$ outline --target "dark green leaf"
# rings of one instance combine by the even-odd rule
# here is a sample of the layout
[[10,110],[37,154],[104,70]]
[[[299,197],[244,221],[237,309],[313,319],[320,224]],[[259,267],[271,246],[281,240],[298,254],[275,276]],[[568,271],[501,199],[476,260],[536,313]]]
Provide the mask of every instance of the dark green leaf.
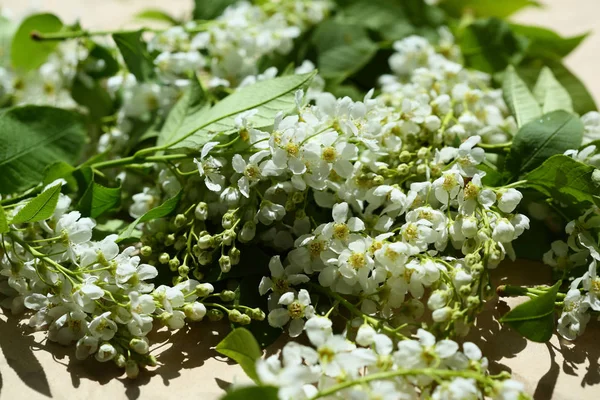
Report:
[[142,11],[135,15],[136,19],[141,19],[167,23],[171,25],[177,25],[180,23],[178,20],[162,10],[156,9],[147,9]]
[[113,34],[112,36],[120,51],[129,70],[136,78],[140,82],[150,81],[155,76],[153,63],[147,51],[146,45],[142,38],[143,31],[141,30],[136,32]]
[[74,81],[71,90],[72,98],[78,103],[87,109],[91,118],[95,120],[101,119],[103,117],[110,115],[114,112],[114,106],[112,98],[109,94],[98,81],[84,77],[77,76]]
[[0,205],[0,234],[4,233],[9,231],[9,227],[4,210]]
[[44,185],[48,185],[58,179],[64,179],[68,182],[71,175],[75,170],[75,168],[69,164],[63,161],[59,161],[48,166],[45,170],[44,177],[42,182]]
[[109,188],[95,182],[91,182],[83,196],[80,200],[77,208],[81,211],[83,216],[97,218],[106,212],[118,207],[121,201],[121,188]]
[[546,161],[536,169],[530,172],[524,176],[528,186],[540,191],[550,197],[554,200],[561,203],[574,206],[585,202],[593,204],[595,200],[594,199],[600,192],[600,185],[591,178],[596,168],[579,162],[567,156],[561,155],[555,155]]
[[194,0],[195,6],[193,13],[193,18],[196,20],[209,20],[214,19],[221,15],[226,8],[231,5],[237,2],[239,0]]
[[185,147],[198,149],[208,142],[219,132],[231,133],[236,130],[235,119],[238,114],[248,110],[257,109],[257,113],[251,118],[255,128],[272,126],[276,115],[280,112],[289,112],[295,108],[295,92],[307,86],[313,77],[314,73],[307,74],[285,76],[258,82],[252,85],[241,88],[218,103],[208,110],[202,109],[185,120],[191,122],[179,130],[183,135],[174,137],[170,144],[164,147],[174,148]]
[[251,379],[258,383],[259,379],[256,373],[256,369],[255,365],[257,360],[262,357],[262,352],[254,336],[245,328],[236,328],[230,333],[216,346],[215,350],[220,353],[232,359],[237,362]]
[[86,60],[84,61],[83,66],[86,74],[95,79],[105,78],[113,76],[118,72],[120,68],[118,62],[107,48],[94,43]]
[[510,64],[516,64],[523,58],[526,44],[523,40],[515,36],[506,22],[496,18],[488,18],[490,19],[478,20],[467,26],[458,38],[464,57],[467,66],[489,73],[493,73],[502,71]]
[[179,191],[176,195],[169,199],[159,206],[150,210],[130,224],[127,228],[120,233],[119,237],[119,241],[129,238],[132,234],[138,224],[169,216],[177,209],[180,200],[182,196],[182,191]]
[[441,2],[440,6],[451,15],[455,17],[461,17],[467,10],[478,17],[492,17],[505,18],[526,7],[531,6],[540,6],[539,2],[531,0],[446,0]]
[[61,184],[57,184],[47,189],[31,200],[17,213],[11,221],[11,224],[30,223],[44,220],[50,218],[53,214],[56,207],[61,189]]
[[542,106],[542,112],[546,114],[553,111],[562,110],[573,112],[573,107],[571,97],[564,87],[558,82],[549,68],[545,67],[542,70],[534,88],[534,93],[535,97]]
[[276,387],[268,386],[252,386],[248,387],[244,387],[236,389],[224,395],[220,400],[258,400],[256,399],[265,400],[278,400],[278,390]]
[[513,32],[526,38],[529,42],[527,50],[528,55],[535,57],[550,58],[557,56],[561,58],[565,57],[577,47],[588,35],[587,33],[581,35],[565,38],[562,37],[555,32],[546,28],[516,24],[510,24]]
[[[375,0],[371,1],[357,1],[342,9],[336,21],[327,21],[320,24],[316,31],[321,30],[329,25],[328,29],[335,27],[339,29],[336,25],[354,27],[344,34],[346,36],[354,35],[352,31],[362,31],[362,27],[368,28],[379,33],[380,35],[389,40],[397,40],[415,32],[415,28],[410,21],[406,13],[402,3],[385,0]],[[324,38],[319,40],[326,44],[331,43],[331,40]]]
[[60,31],[63,27],[61,20],[53,14],[46,13],[32,15],[23,20],[13,38],[11,48],[11,57],[13,67],[24,70],[32,70],[42,65],[48,57],[56,48],[60,42],[58,41],[36,41],[32,39],[32,32],[49,33],[54,33]]
[[514,176],[518,176],[539,166],[550,157],[556,154],[562,154],[565,150],[578,148],[583,138],[583,125],[578,117],[567,112],[559,110],[545,115],[540,118],[530,122],[522,127],[514,138],[511,149],[506,161],[505,168]]
[[198,79],[194,77],[191,82],[189,87],[181,98],[174,106],[171,110],[158,136],[157,145],[160,146],[173,142],[174,139],[184,136],[188,132],[186,127],[195,122],[189,119],[198,117],[201,110],[207,111],[207,102],[206,95]]
[[557,293],[562,281],[559,281],[545,293],[522,304],[516,307],[503,316],[500,321],[510,326],[526,338],[535,342],[546,342],[551,338],[554,330],[554,313],[556,297]]
[[0,144],[0,194],[6,194],[21,191],[41,182],[44,177],[44,171],[50,165],[58,161],[72,164],[78,159],[86,137],[86,132],[80,116],[76,113],[58,108],[33,106],[24,106],[10,109],[0,114],[0,130],[2,137]]
[[486,173],[482,180],[483,184],[490,187],[495,187],[502,186],[504,182],[504,176],[497,170],[485,164],[480,164],[477,168]]
[[509,66],[505,73],[503,83],[503,94],[505,101],[510,109],[516,120],[519,127],[520,127],[541,116],[542,112],[540,106],[527,86],[516,72],[513,66]]

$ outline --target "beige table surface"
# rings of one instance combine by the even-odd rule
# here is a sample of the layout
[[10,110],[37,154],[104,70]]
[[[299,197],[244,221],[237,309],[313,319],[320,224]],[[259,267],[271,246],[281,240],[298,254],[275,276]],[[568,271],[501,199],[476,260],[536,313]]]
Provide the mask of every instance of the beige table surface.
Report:
[[[140,374],[139,379],[133,382],[126,379],[109,364],[101,365],[94,360],[80,361],[72,359],[73,349],[46,342],[42,333],[33,333],[25,327],[19,327],[17,319],[0,314],[0,400],[25,399],[32,400],[48,398],[61,399],[169,399],[173,398],[214,400],[222,394],[222,386],[237,379],[246,381],[240,368],[229,363],[211,350],[221,337],[213,324],[197,324],[189,332],[179,332],[168,342],[168,332],[162,331],[153,334],[153,342],[160,343],[151,350],[163,365]],[[509,306],[503,302],[489,304],[489,312],[483,314],[470,339],[482,347],[494,371],[507,370],[524,383],[536,400],[555,399],[559,400],[600,399],[600,323],[592,322],[584,336],[576,341],[576,346],[554,336],[549,344],[539,344],[528,342],[496,322],[495,317],[505,312]],[[514,18],[520,22],[548,26],[567,36],[597,30],[568,58],[567,63],[587,84],[596,100],[600,100],[600,80],[597,75],[600,64],[600,0],[542,0],[549,6],[545,9],[531,9],[521,13]],[[41,9],[56,13],[67,22],[80,18],[83,26],[93,28],[117,28],[131,25],[131,15],[142,9],[151,7],[165,9],[177,16],[189,13],[192,0],[0,0],[0,5],[12,9],[17,15],[27,11],[32,4]],[[498,272],[498,280],[508,275],[512,284],[536,284],[547,271],[539,265],[524,263],[503,266]],[[511,299],[509,305],[519,301]]]

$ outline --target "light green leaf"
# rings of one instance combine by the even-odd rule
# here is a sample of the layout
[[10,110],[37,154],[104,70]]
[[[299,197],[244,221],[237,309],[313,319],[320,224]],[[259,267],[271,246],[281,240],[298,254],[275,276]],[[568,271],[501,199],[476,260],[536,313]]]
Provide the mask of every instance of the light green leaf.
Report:
[[140,19],[148,20],[167,23],[171,25],[177,25],[180,23],[178,20],[162,10],[156,9],[147,9],[142,11],[135,15],[135,18]]
[[551,156],[564,153],[566,150],[578,148],[583,138],[583,125],[578,117],[565,111],[559,110],[545,115],[521,127],[519,131],[513,140],[510,152],[507,158],[505,167],[514,177],[538,167]]
[[505,323],[510,326],[526,338],[535,342],[546,342],[551,338],[554,330],[554,314],[556,297],[562,281],[559,281],[545,293],[524,303],[519,305],[510,311],[501,318],[500,322]]
[[519,128],[542,115],[542,111],[537,101],[527,86],[516,72],[513,66],[509,66],[506,71],[503,83],[503,96],[512,113],[515,117]]
[[235,119],[238,114],[248,110],[257,109],[257,113],[252,118],[252,122],[256,128],[272,126],[276,115],[280,112],[285,112],[293,110],[295,106],[295,92],[307,85],[313,77],[314,73],[285,76],[258,82],[252,85],[241,88],[216,104],[209,110],[202,109],[188,118],[184,127],[180,129],[181,135],[173,136],[172,141],[163,147],[174,148],[184,147],[198,149],[213,138],[218,132],[231,133],[236,130]]
[[526,38],[529,42],[527,51],[528,55],[536,57],[553,58],[557,56],[563,58],[573,51],[588,35],[587,33],[581,35],[565,38],[559,35],[555,32],[546,28],[541,27],[516,24],[510,24],[513,32]]
[[544,67],[541,72],[533,91],[536,98],[542,106],[542,112],[546,114],[553,111],[562,110],[573,112],[573,107],[571,97],[564,87],[557,81],[552,72],[548,67]]
[[228,393],[221,397],[221,400],[278,400],[278,388],[271,386],[251,386],[249,387],[244,387],[236,389]]
[[119,206],[121,201],[121,187],[109,188],[92,181],[80,200],[77,208],[81,211],[83,216],[88,216],[93,218],[97,218],[106,212],[111,210]]
[[150,81],[155,76],[153,63],[147,51],[146,45],[142,38],[143,31],[141,30],[136,32],[113,34],[112,37],[120,51],[129,70],[136,78],[140,82]]
[[505,18],[526,7],[531,6],[540,6],[539,1],[529,0],[446,0],[441,2],[440,6],[451,15],[455,17],[461,17],[467,10],[479,17],[492,17]]
[[157,145],[160,146],[173,142],[174,139],[183,136],[189,132],[186,127],[194,123],[193,119],[198,118],[199,114],[201,110],[206,111],[208,108],[206,95],[198,79],[194,76],[189,87],[181,98],[174,106],[171,110],[158,136]]
[[6,194],[13,193],[27,189],[42,181],[46,167],[58,161],[71,164],[78,160],[81,151],[86,138],[86,131],[79,114],[67,110],[42,106],[24,106],[10,109],[0,114],[0,130],[2,137],[0,141],[0,194]]
[[159,206],[150,210],[130,224],[121,232],[117,241],[121,241],[128,238],[132,236],[136,226],[140,223],[146,222],[165,217],[170,215],[176,210],[178,206],[183,193],[184,192],[180,191],[176,195],[169,199]]
[[262,352],[255,338],[249,331],[244,328],[236,328],[230,333],[216,346],[215,350],[220,353],[232,359],[238,363],[249,377],[258,383],[259,379],[257,374],[255,365],[257,360],[262,356]]
[[2,206],[0,206],[0,234],[10,231],[8,223],[5,213],[5,212]]
[[31,200],[17,213],[11,221],[11,224],[31,223],[48,219],[52,216],[56,207],[61,189],[61,184],[57,184],[47,189]]
[[32,37],[32,32],[49,33],[59,32],[63,27],[61,20],[53,14],[45,13],[32,15],[23,20],[13,38],[11,48],[11,54],[12,64],[14,68],[25,70],[32,70],[37,68],[45,62],[50,54],[54,51],[60,42],[58,41],[35,41]]
[[547,160],[540,166],[523,177],[527,182],[526,185],[540,191],[557,202],[565,204],[569,206],[576,206],[582,203],[588,203],[585,207],[589,207],[589,203],[594,203],[600,191],[600,183],[595,181],[592,177],[596,169],[589,165],[581,163],[565,155],[555,155]]
[[7,18],[0,16],[0,66],[6,67],[10,62],[10,57],[11,43],[13,35],[17,28],[17,25]]

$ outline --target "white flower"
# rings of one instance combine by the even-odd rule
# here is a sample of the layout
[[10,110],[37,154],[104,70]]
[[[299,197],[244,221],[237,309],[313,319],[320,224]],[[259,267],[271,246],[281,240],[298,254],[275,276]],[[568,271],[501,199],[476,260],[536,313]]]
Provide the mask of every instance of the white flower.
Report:
[[263,150],[251,155],[247,163],[241,155],[235,154],[232,159],[232,166],[236,172],[242,174],[238,181],[238,187],[241,193],[247,198],[249,198],[250,188],[258,182],[262,177],[259,163],[271,153],[267,150]]
[[275,256],[270,259],[269,265],[269,269],[271,273],[271,277],[263,277],[259,285],[259,294],[264,295],[270,290],[280,294],[284,293],[290,290],[290,286],[294,286],[299,284],[308,282],[309,280],[308,276],[300,273],[291,265],[284,268],[281,262],[280,256]]
[[117,352],[113,345],[109,343],[103,343],[98,350],[95,357],[97,361],[104,362],[109,361],[114,358],[117,354]]
[[285,207],[281,205],[264,199],[261,203],[259,211],[257,213],[257,218],[262,224],[267,225],[271,224],[275,221],[281,220],[286,214]]
[[495,222],[492,234],[492,240],[503,243],[508,243],[515,239],[515,227],[505,218],[500,218]]
[[210,156],[208,156],[209,152],[219,144],[219,142],[207,142],[202,148],[200,160],[194,158],[193,162],[197,165],[200,176],[205,178],[204,182],[208,189],[214,192],[219,192],[222,190],[225,183],[225,177],[220,173],[220,169],[224,166],[223,160]]
[[280,297],[279,302],[280,305],[286,306],[286,308],[280,308],[272,310],[268,316],[269,325],[276,327],[282,327],[285,325],[291,320],[289,328],[289,333],[291,337],[297,337],[302,333],[305,323],[303,318],[311,318],[314,314],[314,308],[310,304],[311,302],[309,293],[305,289],[301,289],[296,296],[294,293],[290,292],[285,293]]
[[156,204],[157,200],[153,192],[148,188],[144,188],[143,191],[132,196],[133,203],[129,209],[129,214],[134,218],[139,218],[151,209]]
[[[91,218],[81,218],[81,213],[77,211],[73,211],[64,215],[63,215],[57,223],[55,230],[55,233],[60,236],[67,244],[65,251],[71,261],[76,262],[78,246],[91,240],[92,236],[92,230],[96,224]],[[55,246],[58,253],[61,248],[65,248],[65,246],[61,244]]]
[[564,304],[562,313],[558,321],[557,329],[560,335],[569,340],[574,340],[583,333],[591,317],[588,311],[588,304],[584,302],[585,297],[581,294],[580,290],[576,288],[573,288],[568,291],[564,300]]
[[363,288],[367,288],[368,284],[367,278],[374,266],[374,262],[369,251],[370,244],[367,238],[357,237],[348,244],[348,248],[344,249],[340,254],[338,260],[339,271],[349,285],[359,283]]
[[464,185],[464,181],[463,178],[457,170],[449,170],[444,172],[442,176],[433,182],[433,187],[435,196],[443,205],[448,205],[450,201],[456,198],[461,189]]
[[590,264],[587,272],[583,276],[582,285],[584,289],[588,292],[585,297],[586,298],[582,301],[595,311],[600,311],[600,278],[597,274],[597,262],[594,258]]
[[92,336],[100,340],[108,341],[113,338],[117,330],[117,324],[109,318],[112,312],[108,311],[93,319],[90,323],[88,328]]
[[89,355],[93,354],[97,351],[98,347],[98,338],[91,336],[87,335],[78,340],[76,347],[76,358],[79,360],[85,360]]
[[435,337],[430,333],[420,328],[417,333],[418,340],[406,340],[398,342],[398,350],[394,354],[394,359],[397,364],[404,368],[426,368],[434,364],[438,361],[450,358],[458,351],[458,344],[451,340],[441,340],[436,343]]
[[185,306],[184,307],[184,312],[187,318],[193,321],[199,321],[203,319],[206,314],[207,310],[204,304],[198,302],[194,302]]
[[484,161],[485,157],[485,152],[482,148],[475,147],[481,140],[481,136],[471,136],[459,146],[456,160],[456,164],[461,171],[467,176],[472,176],[479,172],[476,167],[476,166]]
[[507,189],[501,189],[496,192],[498,200],[498,207],[502,212],[507,213],[512,213],[520,202],[522,200],[523,196],[518,190],[511,188]]

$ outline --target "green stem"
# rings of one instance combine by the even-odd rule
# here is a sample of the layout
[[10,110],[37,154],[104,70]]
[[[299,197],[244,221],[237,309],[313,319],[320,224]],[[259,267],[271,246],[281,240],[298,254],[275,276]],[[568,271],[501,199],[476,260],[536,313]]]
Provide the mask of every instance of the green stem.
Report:
[[528,180],[520,180],[507,185],[501,187],[506,189],[508,188],[512,188],[526,185],[528,182]]
[[189,154],[172,154],[168,155],[153,156],[143,157],[136,155],[119,159],[105,161],[93,164],[92,163],[92,167],[98,169],[102,169],[125,165],[148,162],[159,162],[173,160],[178,160],[192,158],[196,157],[199,155]]
[[378,380],[384,380],[402,376],[421,375],[442,378],[448,378],[461,377],[474,379],[487,386],[491,386],[493,383],[490,378],[476,372],[463,370],[459,371],[451,370],[440,370],[432,368],[423,368],[419,369],[400,369],[392,371],[381,372],[362,377],[358,379],[337,384],[317,393],[312,399],[316,399],[326,397],[346,388]]
[[507,150],[512,146],[512,142],[506,142],[508,143],[489,144],[483,143],[479,143],[478,146],[486,150],[494,150],[498,149],[503,150]]

